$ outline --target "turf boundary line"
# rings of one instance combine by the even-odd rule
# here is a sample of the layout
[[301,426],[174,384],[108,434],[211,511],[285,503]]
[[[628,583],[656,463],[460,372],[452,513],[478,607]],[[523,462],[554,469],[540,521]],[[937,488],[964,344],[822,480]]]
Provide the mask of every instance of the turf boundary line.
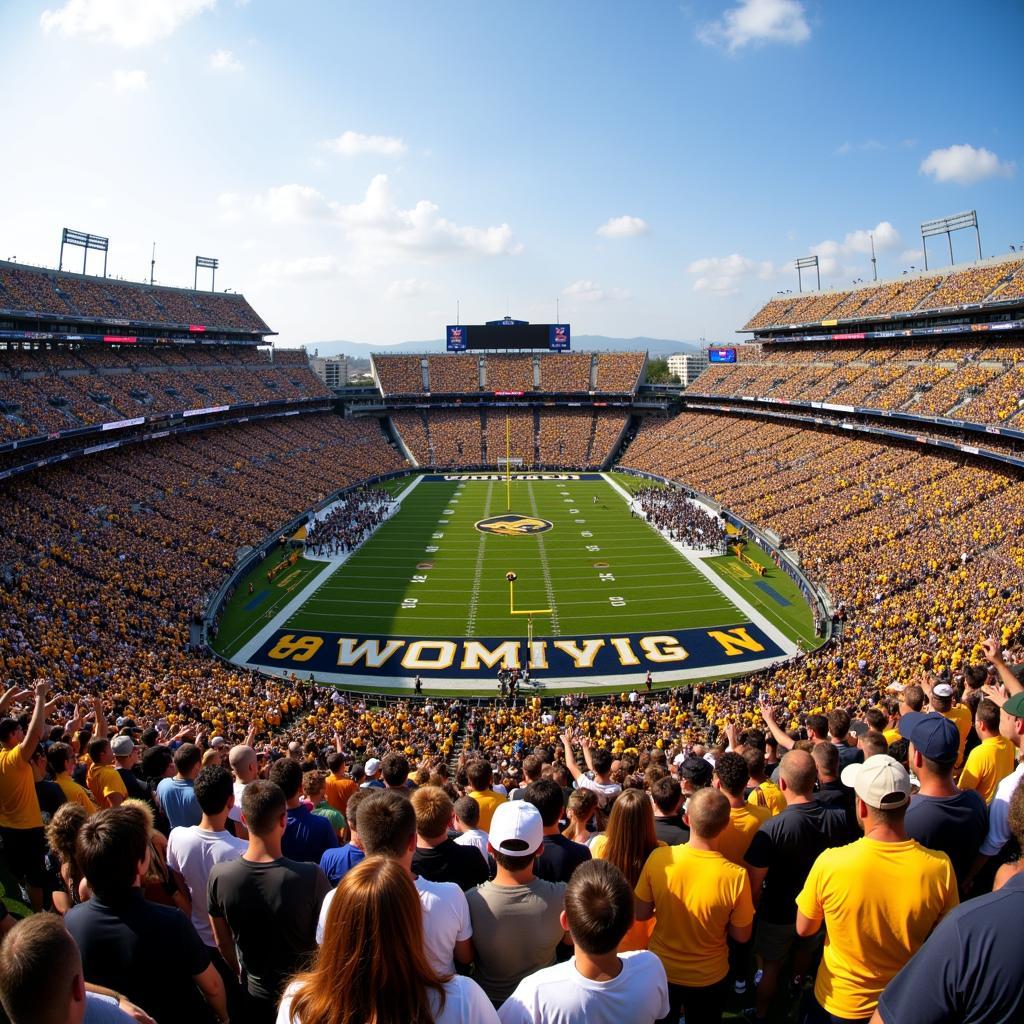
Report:
[[[791,657],[803,652],[800,647],[752,605],[717,573],[681,544],[670,540],[649,524],[651,529],[658,534],[703,576],[719,592],[751,621],[755,623]],[[601,473],[603,479],[631,506],[634,498],[606,473]]]
[[[272,635],[287,622],[290,617],[303,606],[362,545],[355,549],[351,549],[331,559],[327,567],[318,574],[244,645],[235,652],[229,660],[233,663],[244,666]],[[399,511],[402,502],[423,479],[422,475],[417,475],[410,484],[393,499],[396,506],[393,516]],[[371,538],[376,531],[370,533]]]
[[[475,634],[480,588],[483,572],[486,539],[489,535],[484,531],[480,531],[475,563],[474,574],[470,595],[470,600],[467,624],[467,635],[471,636]],[[490,518],[494,484],[488,482],[488,489],[484,507],[484,518]]]
[[[545,547],[543,534],[537,535],[539,557],[547,600],[551,611],[550,615],[552,634],[556,637],[560,636],[560,632],[557,605]],[[532,482],[528,482],[527,487],[534,516],[539,518],[539,512]]]

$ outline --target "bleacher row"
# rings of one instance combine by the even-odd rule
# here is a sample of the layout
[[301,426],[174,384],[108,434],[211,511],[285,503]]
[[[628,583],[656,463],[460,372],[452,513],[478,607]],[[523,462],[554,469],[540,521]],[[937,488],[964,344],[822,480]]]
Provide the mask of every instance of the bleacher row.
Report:
[[903,277],[886,283],[865,285],[857,288],[791,295],[770,300],[746,323],[744,330],[757,330],[823,321],[857,321],[872,317],[948,309],[971,304],[995,303],[1024,298],[1024,259],[1010,258],[984,262],[976,266]]
[[294,355],[279,352],[272,363],[267,352],[245,346],[82,346],[76,349],[0,350],[0,442],[156,414],[219,406],[331,397],[331,391],[309,370],[303,349]]
[[[514,458],[522,458],[524,467],[534,465],[565,467],[601,466],[621,436],[627,421],[627,414],[610,410],[538,409],[508,411],[508,448]],[[449,467],[495,464],[506,457],[506,411],[501,409],[465,410],[402,411],[392,415],[392,420],[402,439],[419,464]]]
[[42,317],[72,317],[103,321],[187,327],[191,325],[203,326],[208,330],[238,330],[263,334],[272,332],[241,294],[216,293],[148,285],[3,263],[0,267],[0,311]]
[[636,390],[646,360],[643,352],[601,353],[586,353],[499,355],[373,355],[373,364],[384,395],[463,393],[503,391],[569,393],[605,392],[610,393],[629,393]]
[[721,396],[750,396],[829,403],[952,418],[972,422],[1020,427],[1024,405],[1024,337],[1008,337],[995,344],[955,342],[897,346],[854,343],[826,345],[815,343],[741,347],[738,364],[710,366],[691,386],[691,393]]

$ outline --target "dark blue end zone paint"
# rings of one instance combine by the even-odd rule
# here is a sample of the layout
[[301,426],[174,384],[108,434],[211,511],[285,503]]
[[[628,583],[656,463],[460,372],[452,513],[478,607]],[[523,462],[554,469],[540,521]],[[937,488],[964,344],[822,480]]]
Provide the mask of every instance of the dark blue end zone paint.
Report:
[[[527,641],[523,638],[436,638],[371,635],[279,629],[247,662],[279,673],[293,671],[406,680],[417,673],[425,679],[494,680],[503,661],[488,666],[482,658],[473,664],[473,644],[480,644],[489,652],[508,642],[519,667],[527,667]],[[582,635],[573,637],[535,638],[534,645],[542,644],[547,666],[543,668],[535,654],[529,671],[534,679],[592,679],[596,677],[706,669],[717,674],[766,660],[784,657],[786,653],[754,623],[647,633]],[[577,652],[583,651],[588,640],[595,653],[586,665],[555,643],[575,644]],[[339,664],[339,651],[349,651],[348,664]],[[381,664],[374,665],[366,654],[377,654]],[[353,655],[365,643],[361,658]]]
[[778,592],[769,584],[762,580],[758,580],[755,585],[767,594],[777,603],[782,606],[788,606],[792,603]]
[[[582,481],[599,482],[604,480],[599,473],[564,473],[539,471],[535,473],[511,473],[512,483],[545,481],[560,482],[577,482]],[[500,471],[481,471],[479,472],[454,472],[450,474],[426,474],[421,477],[423,483],[442,483],[483,481],[505,482],[506,474]]]
[[266,599],[269,594],[269,590],[263,590],[254,596],[249,602],[244,605],[244,610],[249,611],[253,610]]

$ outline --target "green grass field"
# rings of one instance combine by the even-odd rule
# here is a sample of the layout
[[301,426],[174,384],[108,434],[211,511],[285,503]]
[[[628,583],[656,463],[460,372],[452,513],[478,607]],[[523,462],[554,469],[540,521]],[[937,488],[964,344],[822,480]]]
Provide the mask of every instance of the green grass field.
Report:
[[[512,481],[511,511],[551,522],[552,529],[531,535],[503,536],[479,532],[475,523],[509,511],[504,481],[423,481],[404,499],[400,512],[320,585],[281,627],[295,632],[332,631],[427,637],[525,637],[527,616],[511,616],[507,571],[516,572],[515,608],[553,610],[535,617],[535,636],[546,637],[667,630],[746,622],[749,618],[643,521],[632,517],[623,496],[602,479],[560,481]],[[278,611],[327,566],[305,557],[268,587],[265,566],[257,567],[239,586],[223,617],[216,647],[229,657],[267,625],[267,613]],[[781,604],[756,585],[758,577],[729,556],[709,559],[707,564],[783,633],[805,646],[813,641],[811,614],[794,583],[753,546],[747,552],[770,567],[765,580],[788,605]],[[635,479],[616,475],[616,482],[635,489]]]

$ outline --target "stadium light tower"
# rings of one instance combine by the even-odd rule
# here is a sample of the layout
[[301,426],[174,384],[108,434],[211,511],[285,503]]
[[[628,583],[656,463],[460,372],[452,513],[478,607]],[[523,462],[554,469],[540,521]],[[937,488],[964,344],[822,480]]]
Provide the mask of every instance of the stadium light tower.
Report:
[[215,273],[220,261],[216,258],[197,256],[195,258],[194,283],[194,290],[197,290],[197,285],[198,269],[202,268],[211,270],[211,291],[215,291]]
[[58,271],[62,270],[64,249],[65,245],[83,247],[83,263],[82,274],[86,273],[88,251],[92,249],[103,252],[104,256],[103,277],[107,277],[107,256],[109,245],[109,238],[71,229],[63,228],[62,233]]
[[821,286],[820,281],[820,268],[818,255],[808,257],[800,258],[795,261],[795,266],[798,272],[798,286],[801,293],[802,291],[802,270],[813,268],[816,270],[817,280],[817,289],[820,291]]
[[924,254],[925,271],[928,269],[928,262],[926,238],[944,234],[947,236],[951,266],[954,262],[951,233],[955,231],[974,228],[976,232],[978,259],[982,258],[979,230],[976,211],[972,210],[952,216],[922,222],[921,227],[922,247]]

